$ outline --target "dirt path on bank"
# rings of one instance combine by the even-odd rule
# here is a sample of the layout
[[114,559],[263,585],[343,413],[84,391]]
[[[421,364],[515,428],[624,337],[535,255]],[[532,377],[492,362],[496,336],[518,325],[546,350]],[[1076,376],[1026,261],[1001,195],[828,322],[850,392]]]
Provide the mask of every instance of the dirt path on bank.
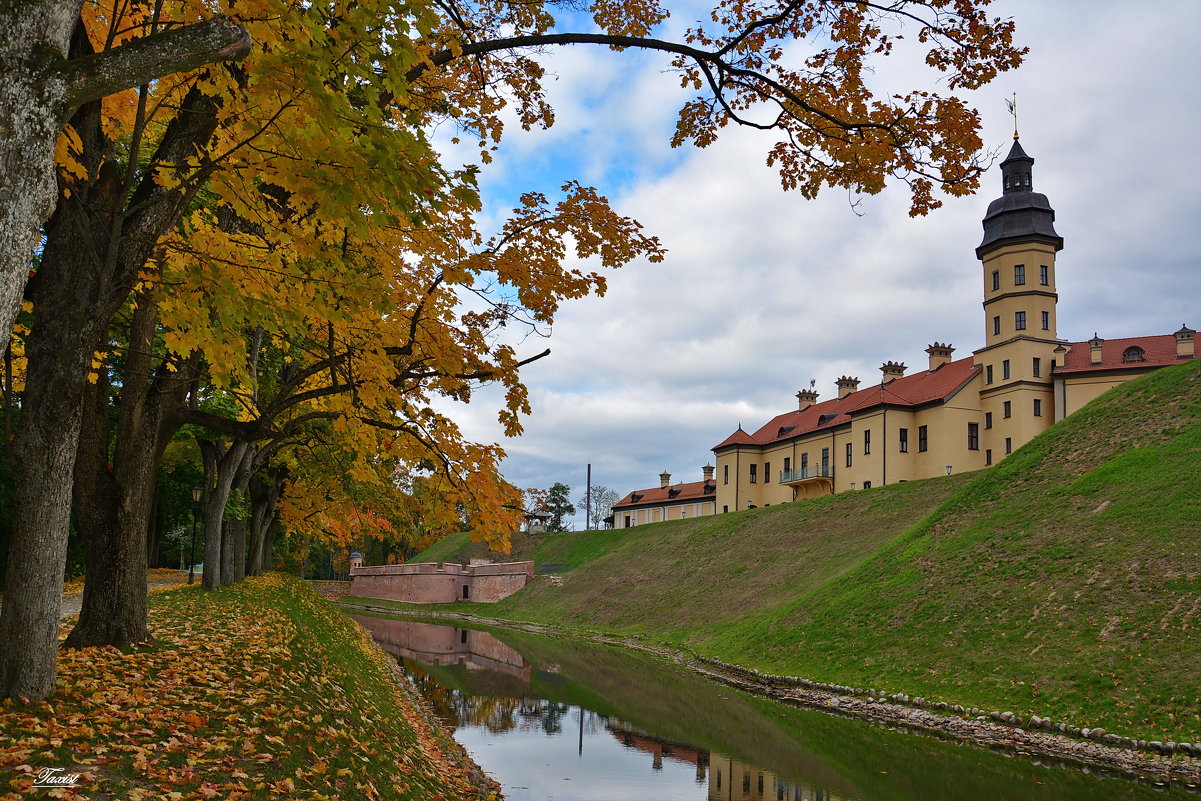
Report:
[[1038,764],[1052,764],[1125,778],[1159,786],[1176,785],[1195,791],[1201,788],[1201,758],[1180,753],[1169,756],[1145,750],[1090,741],[1049,731],[1032,731],[1015,720],[1012,724],[995,720],[988,714],[970,715],[913,706],[924,702],[920,697],[903,704],[869,690],[827,685],[794,677],[776,676],[709,659],[690,652],[657,646],[606,634],[546,624],[528,623],[464,614],[423,610],[419,612],[333,601],[341,608],[389,615],[453,620],[544,635],[572,638],[656,654],[680,666],[718,682],[758,696],[913,733],[966,742],[981,747],[1030,759]]
[[[154,592],[187,584],[187,572],[169,569],[153,569],[148,572],[147,580],[149,592]],[[82,601],[83,583],[81,579],[68,583],[64,588],[64,593],[60,608],[60,619],[80,614]],[[198,583],[201,577],[198,573],[195,578]]]

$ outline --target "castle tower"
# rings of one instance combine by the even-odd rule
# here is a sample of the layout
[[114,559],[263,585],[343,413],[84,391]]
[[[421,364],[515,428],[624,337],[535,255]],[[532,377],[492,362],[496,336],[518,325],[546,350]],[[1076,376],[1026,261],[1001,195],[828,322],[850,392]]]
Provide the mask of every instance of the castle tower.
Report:
[[994,463],[1052,424],[1054,418],[1051,374],[1059,342],[1056,330],[1056,254],[1064,245],[1054,228],[1055,213],[1045,195],[1033,191],[1032,174],[1034,159],[1027,155],[1016,138],[1010,152],[1001,164],[1003,195],[990,203],[983,221],[984,237],[975,254],[982,262],[984,285],[985,346],[974,352],[974,362],[982,366],[981,403],[985,416],[979,446],[986,451],[985,463]]

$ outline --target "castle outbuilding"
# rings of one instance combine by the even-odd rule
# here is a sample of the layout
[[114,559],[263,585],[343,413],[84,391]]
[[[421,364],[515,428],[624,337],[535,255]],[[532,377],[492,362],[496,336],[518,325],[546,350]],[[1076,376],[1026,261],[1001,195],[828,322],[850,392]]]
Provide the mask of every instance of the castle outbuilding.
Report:
[[1112,387],[1149,371],[1197,357],[1195,334],[1186,324],[1173,334],[1070,342],[1057,338],[1056,256],[1065,244],[1054,228],[1055,214],[1046,196],[1033,190],[1032,159],[1016,140],[1001,166],[1003,193],[989,205],[983,220],[984,236],[976,251],[982,269],[984,344],[967,357],[953,360],[954,346],[935,341],[926,349],[927,367],[911,372],[905,364],[890,360],[881,364],[879,380],[862,387],[859,378],[844,376],[836,380],[837,396],[821,402],[814,387],[797,392],[798,405],[749,433],[741,427],[712,448],[716,458],[716,477],[707,471],[704,482],[674,486],[663,480],[659,489],[633,491],[614,506],[614,525],[619,528],[683,516],[668,502],[694,500],[698,484],[712,503],[691,506],[692,515],[720,513],[988,467]]

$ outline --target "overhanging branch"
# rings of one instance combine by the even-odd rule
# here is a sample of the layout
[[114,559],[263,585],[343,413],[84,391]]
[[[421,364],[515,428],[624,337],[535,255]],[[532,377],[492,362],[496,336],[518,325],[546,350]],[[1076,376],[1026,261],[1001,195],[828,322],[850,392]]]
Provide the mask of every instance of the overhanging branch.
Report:
[[61,73],[67,87],[64,112],[68,114],[79,105],[127,89],[145,84],[172,73],[190,71],[215,62],[242,59],[250,52],[251,40],[245,29],[221,15],[208,20],[136,39],[113,49],[67,61],[61,66]]

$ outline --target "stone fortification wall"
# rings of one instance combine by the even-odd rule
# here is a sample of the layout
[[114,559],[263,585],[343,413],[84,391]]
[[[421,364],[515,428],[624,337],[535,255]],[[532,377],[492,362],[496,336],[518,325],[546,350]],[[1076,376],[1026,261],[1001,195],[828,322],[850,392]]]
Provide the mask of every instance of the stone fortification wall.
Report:
[[352,568],[352,595],[417,603],[446,603],[460,601],[494,602],[517,591],[526,585],[534,576],[534,562],[515,562],[466,566],[452,563],[426,563],[356,567]]

